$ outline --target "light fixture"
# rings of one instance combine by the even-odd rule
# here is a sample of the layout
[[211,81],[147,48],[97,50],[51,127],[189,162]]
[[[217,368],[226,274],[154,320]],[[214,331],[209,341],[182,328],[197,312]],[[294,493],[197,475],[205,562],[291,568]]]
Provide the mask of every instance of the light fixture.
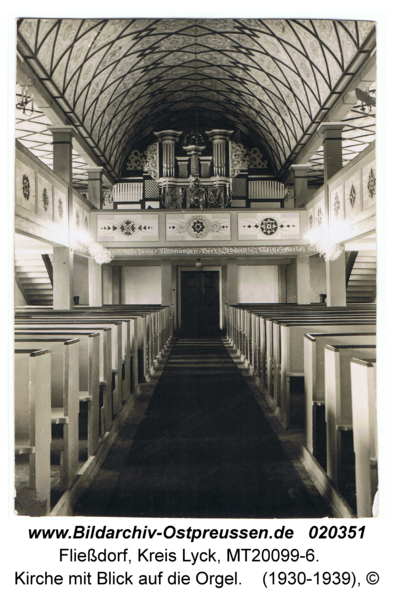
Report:
[[201,262],[200,258],[197,258],[195,265],[195,266],[199,268],[200,267],[202,266],[202,262]]
[[110,251],[106,248],[97,242],[92,239],[90,235],[87,231],[75,231],[73,237],[72,247],[76,250],[88,254],[93,258],[96,263],[100,265],[109,263],[112,259],[112,255]]
[[369,90],[366,92],[358,88],[355,88],[356,98],[361,102],[361,106],[360,110],[363,112],[366,112],[366,108],[368,113],[372,112],[373,107],[376,107],[376,98],[370,95],[370,93],[375,93],[376,90]]
[[312,250],[319,253],[320,256],[324,258],[326,262],[336,260],[340,256],[344,249],[344,245],[340,243],[332,243],[329,236],[327,232],[324,231],[320,232],[316,229],[312,229],[307,232],[304,236],[305,239],[309,241]]
[[34,112],[34,93],[29,91],[29,85],[33,87],[33,81],[29,79],[26,85],[21,86],[21,94],[17,94],[17,97],[21,99],[16,103],[16,110],[22,110],[24,115],[31,116]]

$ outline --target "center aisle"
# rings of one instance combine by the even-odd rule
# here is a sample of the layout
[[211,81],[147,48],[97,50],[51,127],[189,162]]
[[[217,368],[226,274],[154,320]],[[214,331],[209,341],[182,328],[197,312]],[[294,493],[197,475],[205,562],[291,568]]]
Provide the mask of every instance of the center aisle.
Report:
[[[109,496],[104,516],[135,517],[274,518],[321,518],[329,515],[329,510],[310,493],[286,454],[247,384],[245,379],[220,338],[206,339],[177,339],[127,455],[123,460],[118,456],[118,464],[122,465],[113,494]],[[82,498],[77,514],[89,515],[88,507]],[[117,459],[110,452],[106,460],[114,467]]]

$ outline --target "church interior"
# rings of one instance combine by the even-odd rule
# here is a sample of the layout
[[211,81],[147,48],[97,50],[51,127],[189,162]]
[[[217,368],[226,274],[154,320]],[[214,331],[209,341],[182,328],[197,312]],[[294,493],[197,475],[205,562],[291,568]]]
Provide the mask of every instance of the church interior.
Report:
[[376,516],[378,508],[378,448],[376,394],[376,304],[377,290],[376,225],[376,26],[372,21],[285,19],[86,19],[22,18],[17,21],[15,140],[15,224],[14,247],[15,285],[15,510],[19,515],[211,518],[359,518]]

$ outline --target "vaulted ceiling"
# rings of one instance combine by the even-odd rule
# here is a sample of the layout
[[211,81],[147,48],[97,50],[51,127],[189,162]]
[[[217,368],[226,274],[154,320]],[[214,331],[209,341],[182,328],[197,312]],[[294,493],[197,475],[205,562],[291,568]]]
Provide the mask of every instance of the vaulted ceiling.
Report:
[[18,24],[19,51],[73,124],[78,128],[112,176],[118,177],[130,151],[152,140],[154,131],[172,128],[181,129],[194,126],[197,112],[199,128],[227,128],[238,130],[254,143],[264,149],[276,174],[283,174],[315,123],[320,117],[326,104],[332,105],[332,98],[340,90],[374,28],[374,23],[362,21],[225,19],[21,19]]

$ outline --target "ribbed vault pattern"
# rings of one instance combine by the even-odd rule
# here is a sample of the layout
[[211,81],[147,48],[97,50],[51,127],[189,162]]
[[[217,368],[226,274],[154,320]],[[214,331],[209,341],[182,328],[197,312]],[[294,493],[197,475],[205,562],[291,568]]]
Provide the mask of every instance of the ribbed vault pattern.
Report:
[[280,170],[375,25],[366,21],[221,19],[127,19],[121,20],[71,19],[21,19],[18,25],[19,34],[45,74],[44,82],[72,116],[72,121],[83,126],[115,173],[119,174],[129,151],[139,146],[157,130],[174,127],[178,129],[194,125],[197,111],[200,127],[227,127],[240,130],[258,145],[264,148],[276,173]]

